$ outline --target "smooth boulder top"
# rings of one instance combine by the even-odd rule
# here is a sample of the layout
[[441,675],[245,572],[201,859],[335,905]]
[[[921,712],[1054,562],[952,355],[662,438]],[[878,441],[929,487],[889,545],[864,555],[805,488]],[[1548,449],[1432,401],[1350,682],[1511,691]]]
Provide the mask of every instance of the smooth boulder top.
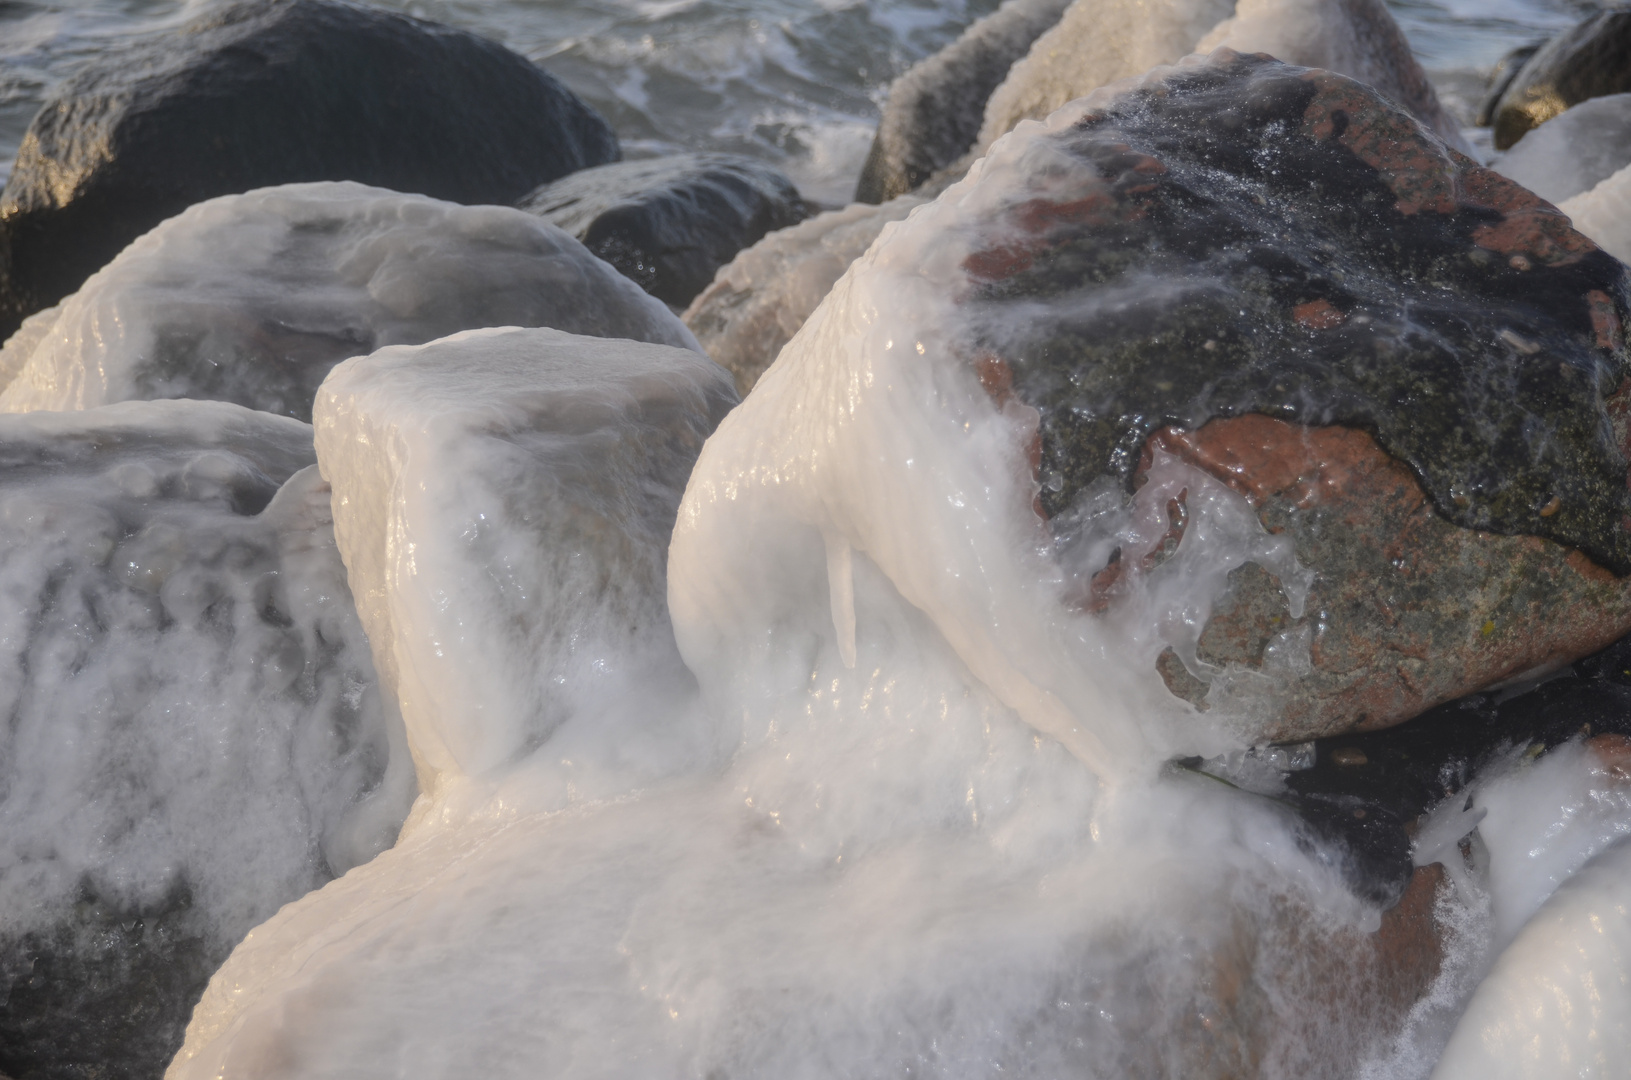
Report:
[[0,336],[8,335],[21,318],[64,297],[138,235],[194,203],[215,196],[288,182],[347,179],[464,203],[509,204],[536,186],[582,168],[619,159],[616,134],[592,109],[534,63],[494,42],[457,30],[341,0],[253,0],[211,8],[178,30],[166,30],[105,53],[65,83],[31,122],[0,200]]
[[1626,270],[1537,197],[1450,150],[1386,100],[1352,80],[1256,57],[1217,54],[1213,62],[1180,68],[1091,112],[1049,140],[1055,152],[1104,179],[1088,188],[1017,202],[990,221],[990,241],[964,263],[973,288],[967,307],[983,347],[1008,360],[1016,393],[1042,411],[1042,505],[1050,515],[1063,511],[1099,475],[1130,481],[1147,437],[1165,424],[1197,429],[1210,418],[1255,412],[1308,425],[1341,424],[1373,431],[1382,448],[1411,467],[1441,515],[1463,528],[1542,536],[1581,550],[1619,574],[1631,572],[1626,463],[1606,402],[1625,379]]
[[769,232],[793,225],[807,217],[806,205],[792,182],[768,164],[734,154],[690,154],[624,162],[584,170],[531,191],[518,206],[564,229],[646,291],[676,308],[683,307],[708,285],[719,267]]
[[696,349],[695,339],[672,313],[555,226],[514,208],[461,205],[344,182],[323,182],[270,188],[200,203],[136,241],[55,310],[34,316],[0,353],[1,412],[88,408],[118,400],[180,397],[223,400],[304,420],[310,418],[313,393],[336,362],[389,345],[418,344],[468,328],[543,325],[595,336],[629,338]]
[[1545,44],[1520,68],[1493,109],[1494,144],[1499,151],[1513,146],[1532,129],[1552,119],[1578,103],[1595,97],[1631,91],[1631,10],[1613,9],[1597,13]]
[[952,165],[965,154],[977,139],[987,100],[1040,35],[1058,22],[1070,0],[1007,0],[996,12],[972,24],[955,42],[916,64],[891,84],[870,151],[859,179],[855,196],[857,202],[881,204],[917,188],[939,170]]
[[8,718],[0,771],[0,1069],[11,1076],[159,1075],[180,1044],[187,1019],[213,971],[247,932],[278,909],[390,846],[414,796],[413,774],[395,711],[381,699],[329,523],[327,488],[316,473],[310,426],[218,402],[126,402],[91,411],[0,416],[0,707]]
[[319,464],[335,490],[335,530],[384,683],[398,698],[424,788],[434,792],[445,780],[493,774],[549,742],[550,752],[589,773],[619,755],[618,742],[661,744],[669,708],[691,684],[677,653],[667,615],[665,563],[676,510],[701,445],[737,400],[725,371],[691,350],[533,329],[472,330],[417,347],[397,346],[337,366],[317,396],[315,424]]

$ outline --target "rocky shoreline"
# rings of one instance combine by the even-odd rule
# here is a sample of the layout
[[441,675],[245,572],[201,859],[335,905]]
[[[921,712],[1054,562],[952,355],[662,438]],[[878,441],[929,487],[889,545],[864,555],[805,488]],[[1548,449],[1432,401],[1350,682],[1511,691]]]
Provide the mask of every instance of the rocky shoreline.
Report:
[[[1631,95],[1625,13],[1599,14],[1499,69],[1482,117],[1503,153],[1482,167],[1381,2],[1097,5],[1012,0],[893,85],[854,204],[837,210],[810,205],[778,170],[729,154],[624,160],[613,128],[547,72],[502,46],[418,19],[333,0],[279,0],[212,7],[179,33],[135,42],[69,81],[30,127],[0,201],[0,709],[12,717],[0,766],[0,1072],[12,1078],[180,1078],[234,1053],[227,1021],[198,1021],[193,1007],[246,934],[284,907],[363,866],[436,811],[452,820],[448,791],[545,757],[583,715],[658,711],[696,691],[695,657],[726,646],[670,629],[669,552],[688,479],[728,412],[789,432],[832,412],[824,446],[763,463],[729,482],[751,491],[771,471],[788,484],[847,437],[884,392],[851,371],[843,410],[815,361],[777,362],[821,349],[861,351],[839,325],[889,325],[894,295],[863,295],[857,260],[907,276],[945,316],[910,342],[937,382],[938,408],[996,432],[986,449],[1015,532],[1044,554],[1060,618],[1092,620],[1179,734],[1127,736],[1126,746],[1051,728],[1012,640],[978,649],[889,561],[876,505],[825,525],[835,649],[855,666],[855,573],[880,575],[935,623],[973,679],[1104,776],[1154,753],[1173,784],[1222,782],[1227,797],[1283,820],[1307,855],[1333,871],[1382,926],[1370,934],[1307,932],[1312,952],[1395,1032],[1437,980],[1451,936],[1439,900],[1490,873],[1473,818],[1441,809],[1561,747],[1617,792],[1631,767]],[[1204,961],[1215,965],[1218,1025],[1189,1032],[1185,1076],[1260,1066],[1281,1037],[1250,988],[1270,979],[1260,940],[1282,924],[1257,925]],[[734,735],[709,728],[674,759],[723,770]],[[590,639],[661,692],[630,689],[587,661]],[[629,749],[642,786],[670,775]],[[261,1007],[206,999],[197,1017]],[[670,745],[631,720],[629,743]],[[537,596],[571,596],[559,612],[538,611]]]

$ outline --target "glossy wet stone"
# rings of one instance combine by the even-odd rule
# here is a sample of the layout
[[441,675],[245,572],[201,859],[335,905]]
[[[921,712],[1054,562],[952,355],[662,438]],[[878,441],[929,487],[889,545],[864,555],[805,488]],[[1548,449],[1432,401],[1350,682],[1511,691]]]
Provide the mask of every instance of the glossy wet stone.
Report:
[[1601,11],[1543,45],[1517,72],[1490,111],[1496,149],[1504,150],[1516,143],[1525,133],[1580,102],[1595,97],[1631,91],[1631,10]]
[[1257,412],[1298,423],[1371,429],[1384,450],[1411,466],[1440,514],[1464,528],[1543,536],[1583,551],[1621,574],[1631,569],[1626,464],[1612,419],[1625,373],[1626,272],[1537,197],[1453,152],[1373,91],[1340,76],[1239,56],[1176,70],[1162,83],[1130,92],[1051,138],[1057,152],[1090,167],[1096,181],[1012,205],[991,224],[989,243],[964,262],[976,292],[969,305],[978,343],[1012,365],[1014,391],[1042,412],[1042,501],[1049,515],[1062,511],[1093,478],[1108,473],[1130,481],[1147,436],[1167,424],[1196,429],[1212,417]]

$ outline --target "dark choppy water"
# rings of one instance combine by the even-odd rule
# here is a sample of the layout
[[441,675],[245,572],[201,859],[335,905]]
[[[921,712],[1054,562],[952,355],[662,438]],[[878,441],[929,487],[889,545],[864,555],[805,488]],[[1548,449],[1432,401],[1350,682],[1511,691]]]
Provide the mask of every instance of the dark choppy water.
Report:
[[[544,64],[609,117],[632,155],[685,148],[739,151],[778,162],[810,197],[830,204],[848,201],[885,88],[905,67],[951,40],[969,22],[995,8],[996,0],[387,0],[384,6],[468,28],[500,40]],[[170,25],[198,5],[174,0],[0,0],[0,172],[8,171],[22,133],[41,101],[69,72],[122,36]],[[1557,31],[1600,5],[1580,0],[1389,0],[1420,55],[1453,107],[1464,111],[1476,105],[1487,70],[1507,49]]]

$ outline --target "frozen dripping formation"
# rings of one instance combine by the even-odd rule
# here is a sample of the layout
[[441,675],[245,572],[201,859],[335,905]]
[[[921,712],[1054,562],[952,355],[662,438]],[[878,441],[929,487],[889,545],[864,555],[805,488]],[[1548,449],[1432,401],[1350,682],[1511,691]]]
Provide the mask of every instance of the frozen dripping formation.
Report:
[[631,745],[611,749],[612,762],[657,752],[632,743],[666,738],[657,717],[681,699],[689,680],[674,650],[664,599],[664,557],[680,494],[701,443],[736,400],[723,370],[692,351],[539,330],[471,331],[418,347],[399,346],[348,361],[326,380],[316,404],[317,448],[323,471],[335,487],[335,531],[384,682],[398,697],[423,785],[433,791],[443,779],[491,775],[546,743],[584,771],[609,765],[595,756],[611,732],[627,726]]
[[519,210],[493,206],[470,207],[343,182],[290,185],[215,199],[191,208],[138,240],[65,302],[47,331],[33,321],[19,342],[7,342],[4,367],[34,342],[11,383],[0,392],[0,411],[81,409],[127,399],[186,397],[231,401],[252,408],[309,420],[312,395],[335,362],[391,344],[417,344],[464,329],[501,325],[544,325],[578,333],[697,347],[689,332],[667,309],[559,229]]
[[[1356,902],[1273,808],[1196,777],[1175,777],[1107,809],[1089,768],[994,697],[930,619],[969,616],[957,635],[1028,633],[1086,727],[1159,740],[1163,694],[1151,673],[1128,673],[1087,618],[1051,604],[1047,564],[1023,518],[1030,489],[1012,434],[1025,417],[995,415],[973,375],[853,332],[849,291],[909,282],[919,265],[955,274],[956,262],[917,260],[941,233],[932,219],[872,251],[702,454],[671,550],[668,591],[707,706],[678,691],[621,722],[557,726],[510,759],[540,676],[510,659],[518,628],[480,603],[502,589],[594,637],[601,602],[545,560],[489,558],[489,545],[522,554],[561,534],[565,508],[628,490],[580,467],[642,441],[629,371],[665,370],[695,400],[729,391],[690,354],[535,331],[476,331],[417,349],[393,349],[337,368],[319,399],[320,454],[335,483],[341,542],[371,627],[393,620],[373,641],[426,676],[401,691],[452,761],[392,850],[259,926],[212,979],[169,1077],[386,1077],[409,1061],[419,1076],[823,1076],[864,1073],[881,1062],[960,1079],[1029,1066],[1065,1075],[1306,1076],[1365,1053],[1431,972],[1431,880],[1393,923],[1404,964],[1389,961],[1375,908]],[[892,551],[927,564],[907,572],[947,593],[931,615],[904,599],[874,557]],[[947,314],[945,296],[915,291],[884,313],[883,332]],[[968,605],[958,577],[992,590],[1041,572],[1000,611]],[[570,550],[587,560],[618,559],[622,518]],[[615,673],[647,649],[624,625],[602,656]],[[449,662],[480,642],[487,650],[471,682]],[[878,542],[857,550],[820,526],[838,522]],[[1337,970],[1354,1021],[1319,993]],[[1145,748],[1117,741],[1135,772],[1149,771]],[[1139,705],[1139,724],[1120,725],[1108,710]],[[924,382],[957,394],[949,415]]]
[[854,198],[860,202],[881,204],[920,187],[934,173],[953,164],[967,152],[977,139],[987,100],[1015,62],[1025,56],[1035,39],[1059,21],[1070,0],[1007,0],[997,11],[971,25],[954,43],[918,63],[892,83]]
[[1173,63],[1190,52],[1206,53],[1222,47],[1244,53],[1265,52],[1287,63],[1327,69],[1365,82],[1410,111],[1450,145],[1465,150],[1457,124],[1442,107],[1403,34],[1381,0],[1239,0],[1160,0],[1153,4],[1078,0],[1055,27],[1036,42],[1027,58],[1015,64],[1008,79],[991,96],[977,146],[983,148],[1024,119],[1040,119],[1067,102],[1116,81],[1136,76],[1157,65]]
[[[1222,52],[1103,95],[1056,117],[1051,131],[1018,133],[957,198],[941,197],[940,228],[963,234],[966,251],[921,256],[957,265],[936,286],[958,301],[935,329],[946,361],[978,373],[999,408],[1037,411],[1038,506],[1051,520],[1071,602],[1117,621],[1143,603],[1158,579],[1199,573],[1177,558],[1203,484],[1174,481],[1163,507],[1131,493],[1160,450],[1250,502],[1258,523],[1242,532],[1207,604],[1151,614],[1151,644],[1173,693],[1231,715],[1254,737],[1298,738],[1391,724],[1486,684],[1591,653],[1626,632],[1631,604],[1616,573],[1631,567],[1623,438],[1625,270],[1536,197],[1455,155],[1379,94],[1340,76]],[[1295,546],[1295,573],[1252,554],[1251,527],[1280,535]],[[1563,606],[1569,620],[1540,617]]]
[[792,228],[773,232],[720,269],[709,287],[699,294],[684,314],[684,321],[710,356],[732,373],[739,394],[745,396],[854,260],[863,255],[890,222],[901,220],[932,196],[926,191],[897,197],[879,206],[858,203],[819,215]]
[[1520,143],[1491,160],[1489,167],[1557,205],[1589,190],[1631,162],[1631,92],[1590,99],[1563,112],[1526,136]]
[[413,796],[413,776],[395,710],[380,697],[328,522],[328,494],[314,467],[309,426],[219,403],[154,402],[0,420],[0,713],[8,717],[0,761],[0,1066],[7,1075],[67,1075],[110,1066],[118,1076],[154,1076],[180,1044],[184,1024],[210,974],[244,934],[280,907],[389,846]]
[[349,180],[461,202],[509,204],[538,185],[583,167],[618,160],[618,139],[603,119],[542,69],[494,41],[372,7],[330,0],[243,0],[211,6],[182,26],[127,42],[78,70],[44,106],[28,128],[0,201],[0,338],[24,316],[69,294],[136,237],[191,205],[216,196],[296,181]]

